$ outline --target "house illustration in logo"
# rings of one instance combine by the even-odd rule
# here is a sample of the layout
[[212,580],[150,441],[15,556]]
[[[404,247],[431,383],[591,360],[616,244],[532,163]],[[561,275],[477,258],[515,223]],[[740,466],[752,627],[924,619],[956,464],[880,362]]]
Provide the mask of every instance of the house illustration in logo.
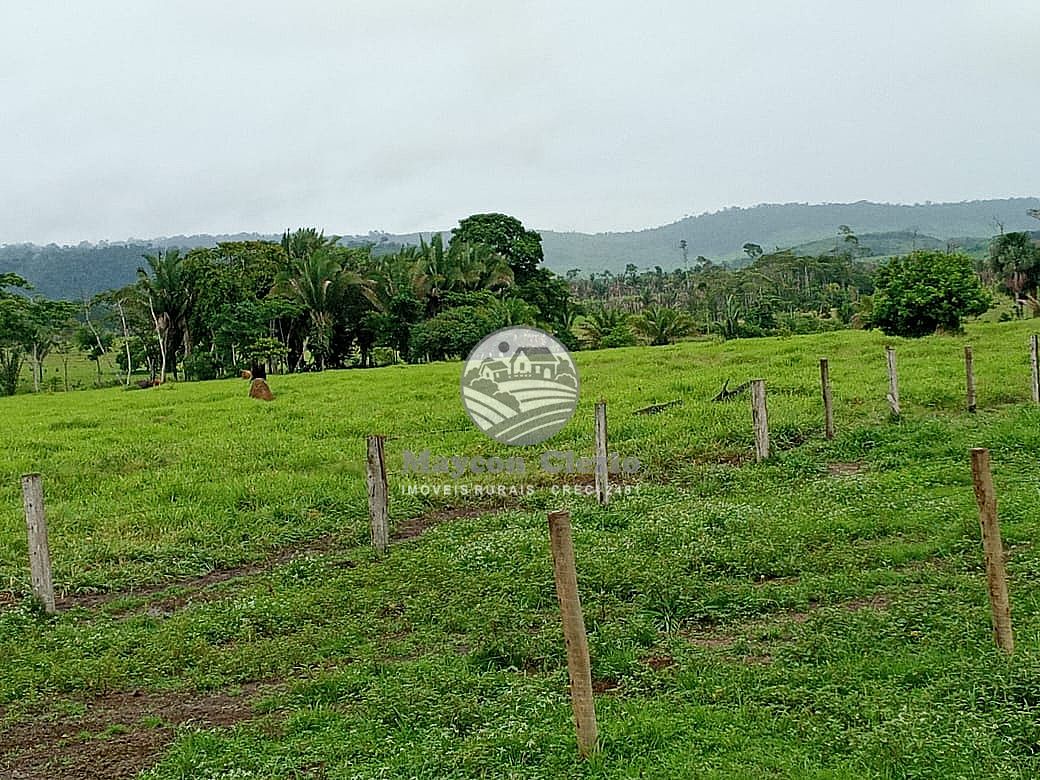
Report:
[[509,377],[510,371],[510,367],[505,361],[501,360],[488,358],[481,363],[479,374],[481,378],[489,381],[496,382],[503,380]]
[[534,377],[555,381],[560,359],[546,347],[533,346],[519,347],[511,358],[510,367],[511,378]]

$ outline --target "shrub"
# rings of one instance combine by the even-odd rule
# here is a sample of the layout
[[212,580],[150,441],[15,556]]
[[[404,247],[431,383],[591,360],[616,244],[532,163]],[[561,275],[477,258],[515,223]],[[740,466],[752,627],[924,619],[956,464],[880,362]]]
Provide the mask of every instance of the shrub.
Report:
[[195,351],[183,360],[183,366],[186,378],[193,381],[203,381],[216,379],[218,374],[218,364],[213,355],[204,351]]
[[920,337],[940,331],[952,333],[960,330],[962,318],[984,314],[990,306],[990,298],[975,273],[972,259],[964,254],[920,249],[905,257],[895,258],[878,268],[876,274],[876,290],[873,301],[872,324],[890,335]]

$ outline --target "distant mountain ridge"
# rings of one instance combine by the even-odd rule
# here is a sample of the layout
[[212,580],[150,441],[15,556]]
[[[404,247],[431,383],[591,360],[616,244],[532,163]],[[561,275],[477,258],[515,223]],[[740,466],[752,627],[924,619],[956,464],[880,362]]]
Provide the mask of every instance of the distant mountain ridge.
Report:
[[[686,245],[685,261],[692,266],[699,255],[718,261],[740,259],[745,242],[757,243],[766,250],[795,247],[806,253],[826,251],[834,246],[839,225],[847,225],[863,239],[863,245],[879,256],[904,252],[910,248],[955,245],[976,251],[1003,227],[1004,231],[1036,230],[1040,224],[1026,212],[1040,208],[1040,198],[1001,199],[907,205],[866,202],[813,204],[764,204],[748,208],[734,207],[684,218],[664,226],[636,231],[591,234],[541,230],[547,267],[562,273],[575,267],[584,271],[623,271],[625,266],[674,268],[684,265],[682,242]],[[221,241],[278,240],[279,234],[239,233],[216,235],[184,235],[70,246],[22,244],[0,245],[0,272],[15,272],[33,282],[38,293],[52,297],[77,298],[132,282],[145,254],[159,248],[212,246]],[[420,233],[394,234],[373,231],[365,235],[344,235],[344,244],[371,243],[380,251],[390,251],[400,245],[418,243]]]
[[733,208],[689,217],[661,227],[634,232],[593,234],[542,232],[547,264],[556,270],[572,269],[620,271],[629,263],[645,268],[659,265],[668,270],[684,263],[680,242],[685,240],[690,263],[700,254],[717,261],[738,258],[746,241],[759,244],[767,251],[836,237],[839,225],[849,225],[857,234],[902,232],[915,233],[943,241],[968,237],[987,238],[999,233],[1000,225],[1007,231],[1036,229],[1040,224],[1028,215],[1028,210],[1040,208],[1039,198],[1015,198],[1007,199],[908,205],[865,202],[841,204],[766,204],[748,208]]

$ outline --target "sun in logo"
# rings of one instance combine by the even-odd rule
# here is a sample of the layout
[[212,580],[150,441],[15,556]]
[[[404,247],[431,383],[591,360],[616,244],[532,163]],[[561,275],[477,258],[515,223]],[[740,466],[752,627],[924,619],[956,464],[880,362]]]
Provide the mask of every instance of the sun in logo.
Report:
[[489,335],[473,349],[464,365],[461,385],[463,405],[473,422],[491,438],[510,445],[530,445],[544,441],[559,431],[570,419],[576,408],[579,391],[578,372],[569,352],[557,339],[541,330],[527,327],[510,327]]

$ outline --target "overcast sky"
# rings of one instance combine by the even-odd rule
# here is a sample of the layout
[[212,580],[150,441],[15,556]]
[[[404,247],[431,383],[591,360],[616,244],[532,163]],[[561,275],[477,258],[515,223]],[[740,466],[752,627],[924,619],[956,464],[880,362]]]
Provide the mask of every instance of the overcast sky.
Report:
[[688,214],[762,202],[878,200],[900,202],[1036,195],[1040,189],[1040,4],[1032,0],[899,0],[768,2],[493,0],[438,3],[418,0],[190,2],[40,0],[0,6],[0,243],[96,240],[206,232],[275,231],[310,224],[338,234],[447,228],[474,211],[504,211],[536,228],[591,231],[634,229],[671,222]]

